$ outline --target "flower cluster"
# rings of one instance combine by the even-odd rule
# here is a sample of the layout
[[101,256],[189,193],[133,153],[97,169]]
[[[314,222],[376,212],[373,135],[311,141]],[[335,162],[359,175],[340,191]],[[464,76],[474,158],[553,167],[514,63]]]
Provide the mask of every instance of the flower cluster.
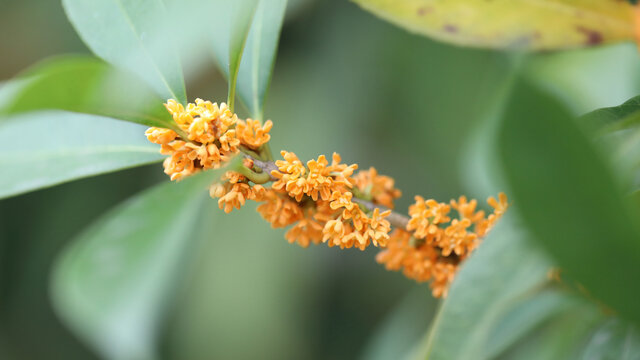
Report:
[[[389,270],[397,271],[402,269],[404,275],[419,282],[430,281],[430,286],[435,297],[447,296],[449,285],[453,280],[459,265],[478,245],[482,237],[486,235],[496,222],[504,213],[508,206],[506,195],[500,192],[498,200],[490,196],[488,203],[493,209],[493,213],[487,217],[482,210],[476,212],[477,200],[467,201],[466,197],[462,196],[457,200],[451,200],[450,204],[440,203],[434,200],[424,200],[421,196],[416,196],[416,201],[409,209],[410,219],[406,229],[397,229],[391,234],[387,248],[377,255],[377,261],[385,266]],[[452,209],[456,211],[458,216],[452,220],[450,214]]]
[[401,191],[394,187],[394,180],[390,177],[378,174],[377,170],[373,166],[368,170],[363,170],[358,172],[354,177],[355,185],[359,192],[364,198],[391,209],[395,208],[394,207],[393,201],[401,196]]
[[[147,129],[146,136],[150,141],[161,145],[161,153],[169,156],[164,161],[165,172],[175,181],[202,170],[219,168],[235,154],[242,152],[246,154],[242,164],[226,172],[218,182],[210,186],[210,195],[218,200],[218,206],[227,213],[240,208],[249,200],[259,202],[258,211],[274,228],[291,227],[284,236],[289,243],[296,243],[303,247],[324,243],[331,247],[366,249],[369,245],[384,248],[376,257],[389,270],[402,271],[406,276],[419,282],[429,281],[434,297],[445,297],[461,262],[466,259],[506,210],[508,206],[506,196],[501,193],[497,199],[489,198],[488,203],[494,211],[486,217],[484,210],[477,210],[477,200],[469,201],[463,196],[446,204],[417,196],[414,204],[409,207],[409,217],[392,212],[394,201],[402,195],[390,177],[378,174],[375,168],[355,172],[359,166],[343,164],[340,156],[334,152],[330,162],[324,155],[304,163],[292,152],[281,151],[282,159],[272,162],[268,148],[264,146],[270,139],[271,121],[241,120],[227,106],[198,99],[185,107],[171,99],[165,105],[176,125],[174,130],[155,127]],[[262,185],[269,181],[273,182],[270,188]]]
[[[352,176],[358,165],[342,164],[339,154],[333,153],[331,165],[323,154],[316,160],[307,161],[306,167],[294,153],[284,151],[280,154],[285,158],[274,163],[278,168],[270,173],[276,179],[271,188],[270,193],[265,199],[266,203],[257,209],[275,228],[296,223],[287,233],[286,237],[289,242],[296,242],[304,247],[312,243],[326,242],[330,247],[337,246],[343,249],[355,247],[363,250],[372,243],[376,246],[385,246],[391,224],[385,219],[391,211],[380,212],[379,208],[369,210],[354,202],[352,188],[358,181]],[[374,181],[380,184],[389,182],[380,179],[375,173],[359,179],[360,186],[374,188]],[[397,191],[392,187],[385,189],[396,195]],[[271,211],[286,210],[276,215]]]
[[[227,213],[231,212],[234,208],[239,209],[244,205],[247,200],[261,201],[266,195],[267,191],[262,185],[258,184],[251,185],[246,177],[237,172],[231,171],[227,171],[223,176],[220,183],[215,183],[210,187],[209,191],[211,198],[219,198],[218,203],[219,207]],[[253,168],[253,160],[245,159],[243,165],[248,168]]]
[[249,119],[245,122],[232,113],[225,103],[219,104],[200,99],[196,99],[195,103],[189,103],[186,108],[174,100],[168,100],[165,106],[171,115],[178,128],[185,133],[186,137],[180,137],[175,130],[153,127],[149,128],[145,134],[150,141],[161,145],[161,153],[170,156],[164,160],[165,173],[169,175],[172,180],[178,180],[203,169],[214,169],[220,167],[222,163],[228,161],[232,155],[238,153],[240,145],[252,149],[256,149],[269,141],[270,137],[268,133],[272,126],[272,122],[268,121],[261,127],[259,122]]

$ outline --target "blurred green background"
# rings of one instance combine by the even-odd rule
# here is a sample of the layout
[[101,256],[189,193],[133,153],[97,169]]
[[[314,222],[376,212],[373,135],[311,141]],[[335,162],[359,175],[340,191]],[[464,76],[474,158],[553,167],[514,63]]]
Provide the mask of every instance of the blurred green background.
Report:
[[[618,104],[640,92],[638,57],[632,44],[560,54],[542,54],[530,59],[498,52],[457,48],[408,33],[370,15],[348,1],[292,1],[285,21],[265,114],[274,121],[272,149],[287,149],[306,159],[338,151],[347,163],[358,163],[362,169],[374,165],[381,173],[393,176],[404,195],[396,207],[405,209],[416,194],[445,201],[463,194],[484,197],[500,188],[492,182],[491,168],[477,149],[491,125],[490,113],[503,96],[513,68],[524,67],[541,86],[557,96],[577,115],[600,107]],[[254,204],[225,216],[210,200],[199,231],[201,250],[190,264],[188,280],[182,284],[178,302],[168,319],[161,346],[166,359],[388,359],[410,350],[427,330],[436,305],[426,284],[419,285],[374,263],[375,251],[339,251],[322,246],[303,249],[285,242],[282,230],[272,230],[254,210]],[[97,357],[70,334],[54,315],[48,295],[50,270],[57,252],[84,228],[110,208],[151,185],[167,180],[158,164],[74,182],[0,201],[0,359],[91,359]],[[71,27],[58,1],[34,0],[4,0],[0,17],[0,76],[4,80],[48,56],[70,53],[89,53]],[[189,95],[220,102],[226,95],[226,83],[209,60],[186,71]]]

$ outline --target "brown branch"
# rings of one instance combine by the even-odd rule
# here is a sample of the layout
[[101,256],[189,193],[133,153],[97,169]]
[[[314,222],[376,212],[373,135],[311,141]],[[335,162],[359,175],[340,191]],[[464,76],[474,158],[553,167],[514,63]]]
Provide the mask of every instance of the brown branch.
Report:
[[255,168],[256,168],[260,169],[268,174],[269,174],[271,181],[276,181],[277,179],[272,175],[272,171],[277,171],[278,169],[274,162],[270,161],[262,161],[251,156],[247,155],[245,155],[245,157],[252,160]]
[[[255,158],[249,155],[245,155],[245,157],[252,160],[255,168],[260,169],[269,174],[271,181],[276,181],[277,179],[271,174],[272,170],[277,172],[278,168],[273,161],[263,161]],[[397,228],[406,229],[409,219],[409,217],[403,214],[392,211],[390,215],[386,218],[392,226]],[[390,209],[383,206],[377,205],[370,201],[355,197],[355,194],[352,201],[372,211],[376,208],[379,208],[381,212],[385,211]]]
[[[392,211],[386,219],[391,223],[391,225],[397,228],[406,229],[409,219],[406,215]],[[381,212],[391,210],[381,205],[377,205],[369,201],[362,199],[354,197],[352,199],[352,201],[363,206],[369,210],[373,211],[375,208],[379,208]]]

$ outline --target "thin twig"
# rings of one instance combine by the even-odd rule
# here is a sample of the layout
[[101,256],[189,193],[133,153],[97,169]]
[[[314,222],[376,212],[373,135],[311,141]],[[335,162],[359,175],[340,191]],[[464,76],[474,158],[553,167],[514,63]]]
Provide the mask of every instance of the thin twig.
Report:
[[[391,225],[397,228],[406,229],[409,219],[406,215],[392,211],[386,219],[390,222]],[[380,211],[383,212],[390,209],[380,205],[377,205],[369,201],[354,197],[353,196],[352,201],[363,206],[369,210],[373,211],[375,208],[379,208]]]

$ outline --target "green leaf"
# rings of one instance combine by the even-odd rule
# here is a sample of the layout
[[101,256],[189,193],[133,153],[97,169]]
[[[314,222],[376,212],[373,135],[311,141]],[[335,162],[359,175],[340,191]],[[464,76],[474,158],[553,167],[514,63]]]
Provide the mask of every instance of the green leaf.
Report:
[[609,132],[631,128],[640,124],[640,95],[627,101],[620,105],[612,107],[598,109],[582,116],[579,120],[603,132]]
[[611,173],[611,166],[588,139],[583,131],[575,123],[567,110],[537,90],[523,83],[516,90],[513,98],[505,113],[497,144],[510,193],[527,226],[535,236],[536,240],[546,248],[569,277],[583,284],[593,295],[618,311],[623,316],[640,323],[640,309],[637,305],[637,300],[640,296],[640,288],[621,284],[635,284],[640,260],[640,235],[634,224],[638,217],[623,197],[617,181]]
[[535,331],[531,332],[524,338],[499,357],[500,359],[511,360],[546,360],[569,359],[578,359],[587,341],[593,330],[603,319],[602,311],[594,304],[585,300],[576,303],[569,309],[551,319],[545,324]]
[[353,0],[359,5],[378,16],[410,31],[442,41],[465,46],[512,49],[519,50],[546,50],[571,48],[634,39],[634,19],[633,6],[628,3],[615,0],[504,0],[482,1],[452,0]]
[[538,326],[560,314],[568,310],[578,302],[577,300],[556,288],[551,287],[534,293],[519,299],[517,304],[509,309],[497,322],[491,332],[486,344],[483,358],[492,359],[501,354],[518,340],[524,339]]
[[198,223],[212,220],[199,217],[203,201],[213,201],[207,197],[206,187],[223,173],[224,168],[199,174],[178,183],[164,183],[136,196],[114,209],[76,238],[62,254],[55,265],[52,281],[52,294],[54,307],[61,318],[77,335],[106,359],[123,360],[157,359],[157,341],[164,314],[170,305],[195,247],[193,232]]
[[216,12],[230,14],[214,24],[214,36],[212,42],[215,56],[220,68],[229,81],[229,95],[228,100],[230,107],[234,103],[236,91],[249,110],[252,117],[262,120],[263,114],[263,107],[273,68],[281,28],[287,4],[287,0],[244,0],[236,2],[219,1],[216,5]]
[[149,126],[155,126],[179,130],[170,115],[162,105],[163,101],[144,84],[126,73],[117,71],[98,59],[86,56],[64,56],[47,60],[28,69],[16,78],[7,83],[8,90],[0,89],[0,114],[10,114],[45,109],[58,109],[107,116],[143,124]]
[[238,73],[237,88],[240,97],[247,106],[252,117],[256,119],[262,120],[264,111],[263,109],[267,91],[273,70],[279,38],[287,4],[287,0],[260,0],[255,11]]
[[631,325],[614,318],[610,319],[597,329],[585,347],[581,358],[588,360],[595,359],[626,360],[631,360],[640,358],[640,335],[637,329]]
[[3,170],[3,174],[0,178],[0,198],[12,196],[81,178],[156,162],[162,159],[158,147],[145,139],[143,126],[104,117],[60,111],[41,111],[14,115],[0,120],[0,136],[3,140],[0,144],[0,166]]
[[227,14],[218,21],[212,24],[214,34],[212,43],[216,59],[220,68],[229,81],[228,104],[232,112],[234,107],[237,79],[243,52],[254,14],[259,0],[239,0],[234,2],[224,1],[217,1],[216,6],[217,12],[221,14]]
[[170,28],[177,20],[169,17],[165,7],[161,0],[140,0],[136,1],[114,0],[97,0],[88,2],[83,0],[62,0],[68,18],[82,39],[95,54],[113,65],[135,73],[143,79],[164,99],[172,98],[182,103],[186,103],[186,95],[182,70],[176,48],[172,44],[175,35]]
[[[417,352],[416,358],[441,359],[484,359],[493,357],[536,325],[564,305],[564,299],[554,294],[547,294],[545,287],[548,281],[546,275],[550,265],[537,249],[530,245],[521,224],[514,222],[513,214],[508,214],[500,222],[474,254],[464,264],[453,283],[448,296],[443,302],[421,351]],[[508,333],[514,329],[516,333]]]

